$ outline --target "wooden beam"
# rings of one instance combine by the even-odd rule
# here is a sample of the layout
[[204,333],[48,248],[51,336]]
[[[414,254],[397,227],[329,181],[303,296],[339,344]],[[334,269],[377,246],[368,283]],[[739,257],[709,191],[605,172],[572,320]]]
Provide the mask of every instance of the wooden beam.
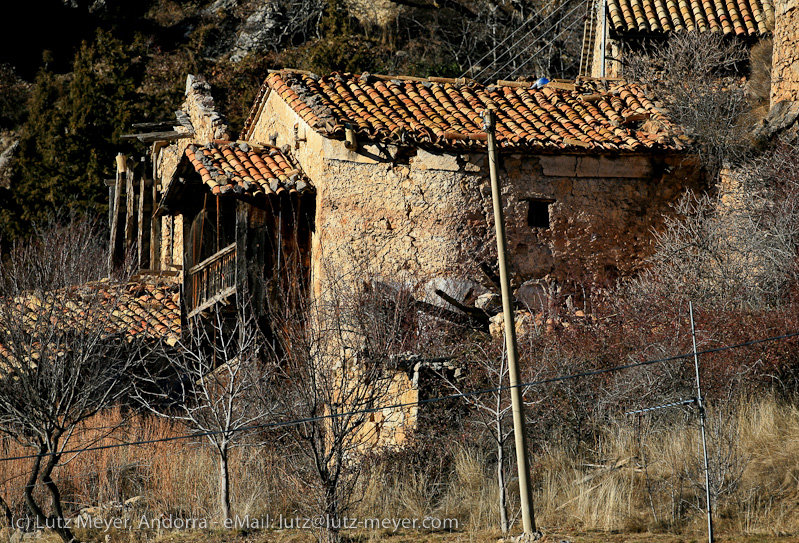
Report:
[[108,262],[108,273],[110,277],[116,268],[121,262],[121,257],[120,253],[125,244],[121,242],[121,226],[120,222],[121,208],[121,199],[126,168],[126,158],[124,154],[118,153],[116,160],[116,181],[110,219],[110,242]]
[[129,256],[135,241],[135,226],[136,228],[135,214],[136,204],[135,206],[134,171],[132,161],[127,164],[126,179],[126,204],[125,227],[124,245],[125,257]]
[[236,218],[235,227],[236,239],[235,243],[236,257],[236,290],[241,297],[245,292],[247,287],[247,241],[248,219],[248,212],[247,208],[249,204],[237,199],[236,206]]
[[160,257],[161,237],[161,226],[162,220],[160,216],[156,214],[158,199],[157,201],[158,191],[155,180],[154,181],[151,188],[152,194],[152,200],[153,210],[150,214],[150,266],[154,269],[161,269]]
[[180,132],[172,130],[173,131],[152,132],[148,133],[128,134],[120,136],[120,139],[137,139],[142,142],[147,143],[152,143],[158,141],[171,141],[183,138],[187,138],[193,136],[193,132]]
[[137,256],[137,267],[142,268],[149,266],[150,230],[148,222],[149,218],[149,214],[145,213],[146,207],[146,203],[149,200],[146,185],[144,162],[142,162],[142,176],[139,183],[138,209]]
[[439,289],[435,289],[435,294],[445,301],[476,320],[480,322],[484,322],[487,327],[490,319],[489,318],[485,311],[476,307],[470,307],[460,302]]
[[209,266],[224,256],[235,251],[236,249],[236,244],[235,242],[217,252],[189,269],[189,274],[193,275],[201,271]]
[[188,313],[188,319],[199,313],[211,307],[216,304],[224,301],[236,293],[236,287],[229,287],[213,297],[207,300],[196,308],[192,310]]
[[158,128],[171,127],[174,125],[174,121],[170,120],[165,120],[163,121],[151,122],[135,123],[131,124],[131,128],[138,129],[151,129]]

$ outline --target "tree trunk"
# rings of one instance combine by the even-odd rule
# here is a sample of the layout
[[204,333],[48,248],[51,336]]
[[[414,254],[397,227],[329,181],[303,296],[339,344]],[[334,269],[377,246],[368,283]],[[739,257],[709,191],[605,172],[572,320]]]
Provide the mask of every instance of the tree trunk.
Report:
[[497,425],[499,432],[500,439],[497,440],[497,476],[499,500],[500,525],[503,536],[509,532],[509,526],[507,508],[507,500],[506,483],[504,471],[504,442],[501,438],[501,424],[498,420]]
[[219,461],[220,473],[219,485],[220,489],[220,503],[223,517],[223,521],[230,522],[232,519],[231,513],[230,482],[228,456],[228,451],[227,446],[220,447],[220,457]]
[[[64,543],[73,543],[77,541],[67,525],[62,506],[60,492],[57,486],[50,476],[59,459],[59,455],[53,454],[49,456],[45,468],[41,471],[41,460],[49,452],[47,446],[41,445],[39,454],[35,459],[28,482],[25,488],[25,498],[27,507],[37,520],[38,525],[49,527],[59,536]],[[55,518],[48,519],[41,508],[36,502],[32,495],[38,479],[47,487],[52,497],[54,509],[56,514]]]
[[329,480],[324,484],[325,514],[323,532],[324,541],[327,543],[340,543],[341,520],[337,492],[337,482]]

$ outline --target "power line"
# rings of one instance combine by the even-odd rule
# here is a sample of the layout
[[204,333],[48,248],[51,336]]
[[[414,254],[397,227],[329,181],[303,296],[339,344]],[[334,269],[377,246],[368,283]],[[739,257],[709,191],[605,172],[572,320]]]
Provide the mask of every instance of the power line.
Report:
[[539,52],[543,51],[546,47],[550,46],[562,35],[569,30],[573,28],[576,24],[580,22],[579,19],[575,19],[571,24],[562,30],[551,40],[536,51],[530,55],[528,59],[514,69],[507,77],[511,77],[524,66],[538,55]]
[[[259,424],[225,430],[207,431],[168,437],[67,450],[56,453],[44,453],[4,458],[0,458],[0,462],[29,459],[52,456],[56,454],[63,455],[133,446],[137,446],[224,434],[232,434],[251,430],[283,428],[335,418],[379,412],[385,409],[398,409],[454,399],[510,390],[513,386],[506,386],[454,394],[432,398],[346,412],[310,417],[288,421]],[[710,354],[799,336],[799,331],[786,334],[701,351],[633,363],[557,377],[517,384],[515,387],[525,388],[624,370],[688,358],[698,355]]]
[[[589,0],[584,0],[578,4],[541,34],[545,35],[554,29],[571,14],[585,5],[586,5]],[[535,42],[532,42],[523,49],[499,68],[494,70],[495,74],[499,73],[506,68],[522,55],[535,45]],[[525,64],[544,48],[549,45],[563,33],[563,30],[554,39],[549,41],[528,59]],[[489,68],[487,66],[473,78],[476,79],[485,71]],[[513,45],[515,45],[521,42],[520,40]],[[573,22],[570,26],[574,26]],[[513,73],[515,73],[515,69]]]
[[[533,16],[532,14],[527,20],[509,35],[485,54],[484,56],[474,63],[478,65],[484,60],[495,52],[506,42],[518,32],[523,29],[528,22],[532,20]],[[535,30],[561,9],[566,3],[560,3],[552,13],[547,15],[512,45],[514,46],[520,43]],[[473,76],[473,79],[477,79],[488,67],[484,67],[477,74]],[[511,51],[512,47],[501,53],[498,58],[500,58]],[[466,70],[460,77],[464,77],[468,74],[470,70]]]

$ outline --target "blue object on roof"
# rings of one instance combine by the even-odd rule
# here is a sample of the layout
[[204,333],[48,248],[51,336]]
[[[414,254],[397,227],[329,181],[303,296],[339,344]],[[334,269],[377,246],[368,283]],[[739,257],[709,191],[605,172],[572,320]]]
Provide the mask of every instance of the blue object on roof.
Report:
[[533,88],[535,89],[539,89],[543,87],[550,82],[549,79],[545,78],[546,77],[541,77],[533,84]]

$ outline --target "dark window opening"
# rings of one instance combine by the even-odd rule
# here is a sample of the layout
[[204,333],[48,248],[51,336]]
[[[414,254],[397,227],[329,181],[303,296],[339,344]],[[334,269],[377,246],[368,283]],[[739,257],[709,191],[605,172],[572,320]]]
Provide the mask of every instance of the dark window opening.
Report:
[[532,199],[528,201],[529,206],[527,220],[528,226],[535,228],[550,228],[550,205],[555,201],[551,200],[534,200]]

